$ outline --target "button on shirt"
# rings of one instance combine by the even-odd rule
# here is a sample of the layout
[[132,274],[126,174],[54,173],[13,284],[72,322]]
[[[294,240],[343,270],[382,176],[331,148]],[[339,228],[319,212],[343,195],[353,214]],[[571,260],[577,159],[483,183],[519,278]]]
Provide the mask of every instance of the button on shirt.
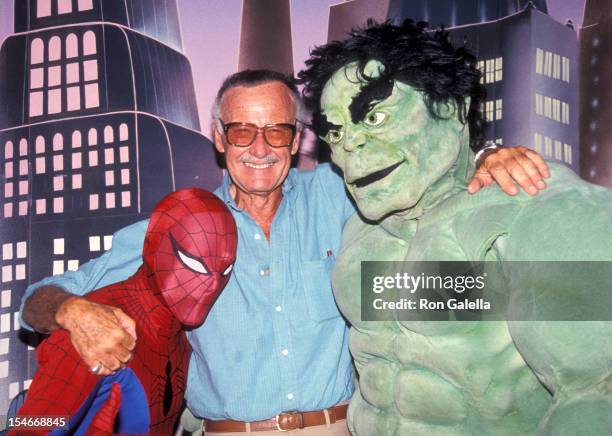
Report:
[[[231,279],[211,310],[204,325],[188,333],[193,350],[189,368],[186,397],[189,408],[195,415],[213,420],[226,419],[249,421],[268,419],[284,411],[311,411],[330,407],[350,398],[354,387],[353,372],[348,347],[348,329],[336,306],[331,289],[331,271],[340,246],[342,227],[354,209],[345,192],[342,180],[328,164],[321,164],[314,171],[302,172],[292,169],[282,187],[283,198],[272,223],[269,242],[255,221],[235,204],[229,193],[229,179],[226,175],[222,184],[215,192],[229,207],[238,227],[238,252]],[[78,271],[48,278],[29,287],[24,300],[40,285],[56,284],[74,293],[83,293],[124,279],[135,272],[141,262],[141,252],[147,221],[142,221],[119,231],[114,236],[112,249],[101,257],[84,265]]]

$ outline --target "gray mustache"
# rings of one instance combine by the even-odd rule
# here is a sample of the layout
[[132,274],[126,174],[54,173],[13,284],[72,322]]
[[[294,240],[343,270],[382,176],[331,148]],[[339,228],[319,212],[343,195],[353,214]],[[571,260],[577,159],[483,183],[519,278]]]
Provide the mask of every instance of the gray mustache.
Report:
[[279,161],[278,157],[268,155],[268,156],[261,158],[256,158],[248,156],[241,156],[238,160],[239,163],[245,163],[262,164],[275,163]]

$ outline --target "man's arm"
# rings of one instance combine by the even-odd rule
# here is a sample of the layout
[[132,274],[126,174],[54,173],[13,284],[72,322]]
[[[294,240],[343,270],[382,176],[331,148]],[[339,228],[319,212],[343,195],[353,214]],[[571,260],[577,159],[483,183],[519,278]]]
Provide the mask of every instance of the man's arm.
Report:
[[109,374],[131,358],[131,351],[135,344],[136,334],[133,321],[119,309],[99,304],[80,297],[90,291],[127,278],[135,272],[142,262],[141,256],[142,244],[146,230],[147,222],[141,221],[117,232],[113,238],[113,248],[100,257],[84,264],[79,270],[67,273],[61,276],[49,277],[29,287],[22,301],[22,325],[27,328],[33,327],[39,331],[47,333],[61,327],[69,331],[73,344],[87,365],[92,367],[102,363],[101,375]]

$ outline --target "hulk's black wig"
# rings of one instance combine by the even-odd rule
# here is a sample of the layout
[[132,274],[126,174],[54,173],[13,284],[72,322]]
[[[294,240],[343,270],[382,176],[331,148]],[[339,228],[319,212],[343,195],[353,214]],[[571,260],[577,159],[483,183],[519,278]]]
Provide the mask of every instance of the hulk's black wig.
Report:
[[[394,80],[407,84],[423,93],[424,101],[432,117],[439,119],[444,117],[435,109],[441,105],[454,104],[458,110],[459,120],[470,127],[470,146],[475,150],[482,146],[483,122],[480,106],[486,95],[485,87],[480,84],[481,73],[476,67],[476,58],[464,47],[456,48],[451,43],[448,32],[443,29],[432,31],[426,30],[428,23],[406,20],[400,27],[387,21],[380,24],[368,19],[366,27],[354,29],[347,40],[331,42],[315,48],[306,62],[306,69],[298,74],[298,81],[304,85],[303,92],[306,102],[313,111],[313,128],[318,135],[324,136],[330,128],[325,116],[321,114],[320,101],[323,87],[335,72],[349,63],[356,62],[358,78],[365,83],[359,95],[354,98],[350,110],[354,122],[361,120],[374,105],[388,97],[392,92]],[[373,59],[383,64],[385,68],[377,78],[368,77],[364,72],[366,64]],[[465,97],[470,97],[470,105],[466,108]]]

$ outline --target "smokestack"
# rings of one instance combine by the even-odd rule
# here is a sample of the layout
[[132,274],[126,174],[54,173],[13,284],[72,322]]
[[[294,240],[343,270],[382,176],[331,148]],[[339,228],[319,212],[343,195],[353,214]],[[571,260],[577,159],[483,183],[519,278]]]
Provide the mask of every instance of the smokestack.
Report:
[[290,0],[243,0],[242,9],[241,31],[238,70],[251,69],[269,69],[281,72],[293,76],[293,65],[290,4]]

